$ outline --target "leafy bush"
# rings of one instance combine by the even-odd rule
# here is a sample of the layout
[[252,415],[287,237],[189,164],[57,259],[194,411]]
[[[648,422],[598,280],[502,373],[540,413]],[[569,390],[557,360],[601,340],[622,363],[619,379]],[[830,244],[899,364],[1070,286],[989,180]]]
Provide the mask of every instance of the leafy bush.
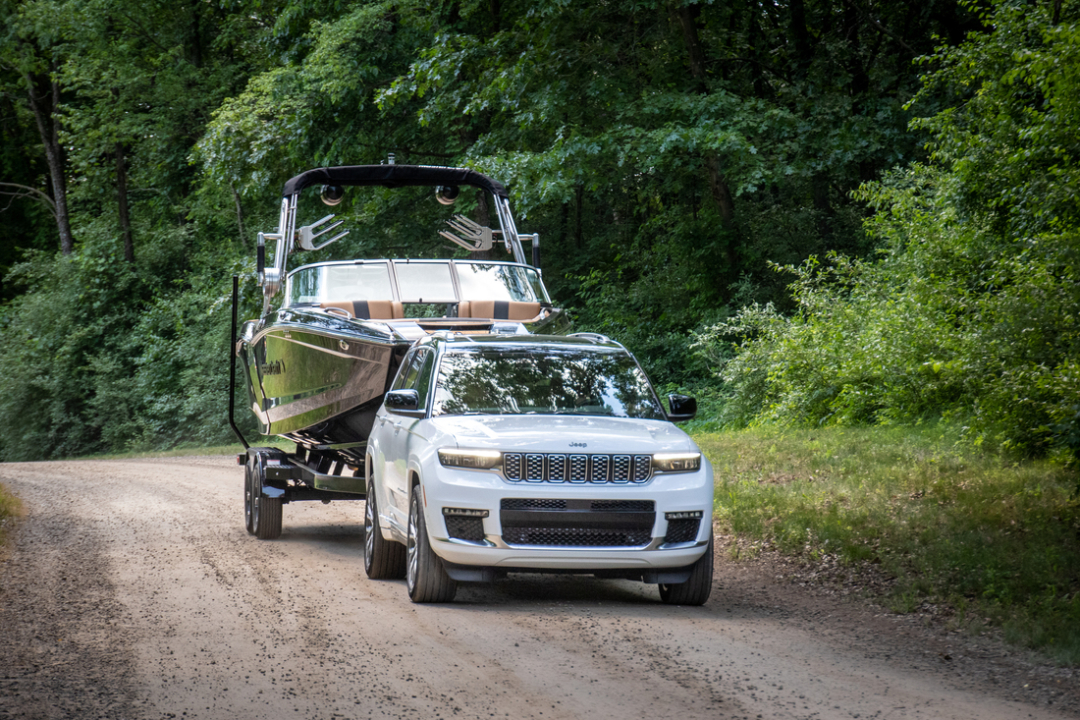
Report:
[[832,566],[842,573],[863,573],[871,565],[888,602],[897,611],[907,611],[927,601],[948,603],[955,612],[950,620],[959,628],[979,630],[986,618],[1003,629],[1008,640],[1040,650],[1067,664],[1080,663],[1080,505],[1072,495],[1068,470],[1049,461],[1018,462],[959,442],[958,427],[927,423],[919,427],[799,429],[772,427],[694,437],[712,462],[717,476],[716,515],[720,526],[746,540],[812,560],[816,569]]
[[738,343],[737,353],[719,372],[733,394],[725,418],[735,424],[778,421],[806,424],[897,423],[944,415],[964,423],[971,442],[988,442],[1028,456],[1078,448],[1078,367],[1080,356],[1080,206],[1074,189],[1080,166],[1073,135],[1080,120],[1080,74],[1056,72],[1061,58],[1080,58],[1080,25],[1075,4],[1061,11],[1072,23],[1050,24],[1046,8],[1028,12],[1000,2],[986,20],[993,29],[935,57],[941,68],[927,76],[926,88],[979,89],[966,103],[916,123],[934,131],[935,166],[915,165],[863,186],[856,195],[877,210],[866,227],[882,244],[882,256],[871,262],[836,255],[781,269],[794,273],[795,314],[784,317],[768,306],[753,306],[695,336],[697,350],[710,358]]
[[[197,269],[184,273],[182,236],[162,237],[159,253],[146,248],[147,262],[134,266],[125,262],[104,229],[97,241],[87,237],[80,252],[65,258],[34,252],[12,269],[6,281],[22,285],[26,291],[4,308],[0,322],[6,341],[0,349],[0,422],[6,430],[0,436],[0,456],[5,460],[33,460],[137,449],[172,447],[180,443],[222,443],[232,439],[225,417],[228,380],[226,359],[231,290],[229,271],[251,274],[252,267],[220,257],[196,258]],[[245,282],[245,317],[255,314],[252,280]],[[178,282],[162,285],[160,277],[179,276]],[[251,428],[249,414],[237,414]]]

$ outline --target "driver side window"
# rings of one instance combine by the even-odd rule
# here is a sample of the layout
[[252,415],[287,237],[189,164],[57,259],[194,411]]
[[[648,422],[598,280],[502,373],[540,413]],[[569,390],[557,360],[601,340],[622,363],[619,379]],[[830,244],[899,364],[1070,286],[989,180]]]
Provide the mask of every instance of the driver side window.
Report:
[[426,409],[430,385],[430,379],[435,353],[426,347],[413,351],[403,360],[402,365],[391,389],[395,390],[408,389],[416,389],[418,394],[418,410]]
[[417,361],[422,356],[419,350],[412,350],[404,359],[392,386],[390,390],[408,389],[414,387],[414,383],[419,366]]

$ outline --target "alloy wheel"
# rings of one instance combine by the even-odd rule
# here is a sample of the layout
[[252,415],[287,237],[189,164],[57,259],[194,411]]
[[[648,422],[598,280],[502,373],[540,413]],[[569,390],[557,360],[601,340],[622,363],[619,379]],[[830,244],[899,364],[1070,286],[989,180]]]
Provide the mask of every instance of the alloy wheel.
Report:
[[418,505],[414,492],[414,496],[410,504],[410,511],[408,524],[407,547],[407,571],[406,578],[408,590],[411,594],[416,586],[418,570],[417,536],[418,530],[417,519]]

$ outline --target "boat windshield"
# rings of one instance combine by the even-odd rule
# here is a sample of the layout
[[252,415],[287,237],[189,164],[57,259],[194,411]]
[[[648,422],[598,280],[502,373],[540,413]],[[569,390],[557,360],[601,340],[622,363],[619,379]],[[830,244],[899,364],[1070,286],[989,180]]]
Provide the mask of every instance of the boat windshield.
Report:
[[332,262],[301,267],[291,273],[287,282],[287,304],[291,306],[347,301],[397,300],[406,303],[455,303],[460,301],[481,300],[524,302],[550,302],[538,272],[533,268],[507,263],[437,260],[368,260],[352,262]]
[[547,301],[546,293],[538,289],[543,287],[539,280],[539,275],[535,270],[519,266],[493,263],[472,263],[455,262],[461,290],[462,299],[475,299],[530,302]]
[[663,419],[664,415],[648,380],[630,355],[621,350],[596,348],[543,346],[535,347],[485,347],[481,345],[448,349],[439,365],[432,415],[506,414],[563,414],[656,419]]
[[452,278],[450,264],[446,261],[399,261],[393,263],[397,276],[400,301],[411,303],[452,303],[457,301]]
[[342,301],[390,299],[394,297],[389,263],[385,261],[364,262],[357,263],[312,265],[298,269],[289,276],[287,302],[290,306]]

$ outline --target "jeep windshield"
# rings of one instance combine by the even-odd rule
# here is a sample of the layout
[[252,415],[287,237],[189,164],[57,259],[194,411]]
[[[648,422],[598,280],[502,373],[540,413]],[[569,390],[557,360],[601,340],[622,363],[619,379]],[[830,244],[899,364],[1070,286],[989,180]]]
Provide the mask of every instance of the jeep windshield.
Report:
[[655,419],[664,419],[664,415],[648,380],[630,355],[621,349],[572,346],[497,347],[477,345],[447,349],[439,364],[432,415],[499,414],[563,414]]

